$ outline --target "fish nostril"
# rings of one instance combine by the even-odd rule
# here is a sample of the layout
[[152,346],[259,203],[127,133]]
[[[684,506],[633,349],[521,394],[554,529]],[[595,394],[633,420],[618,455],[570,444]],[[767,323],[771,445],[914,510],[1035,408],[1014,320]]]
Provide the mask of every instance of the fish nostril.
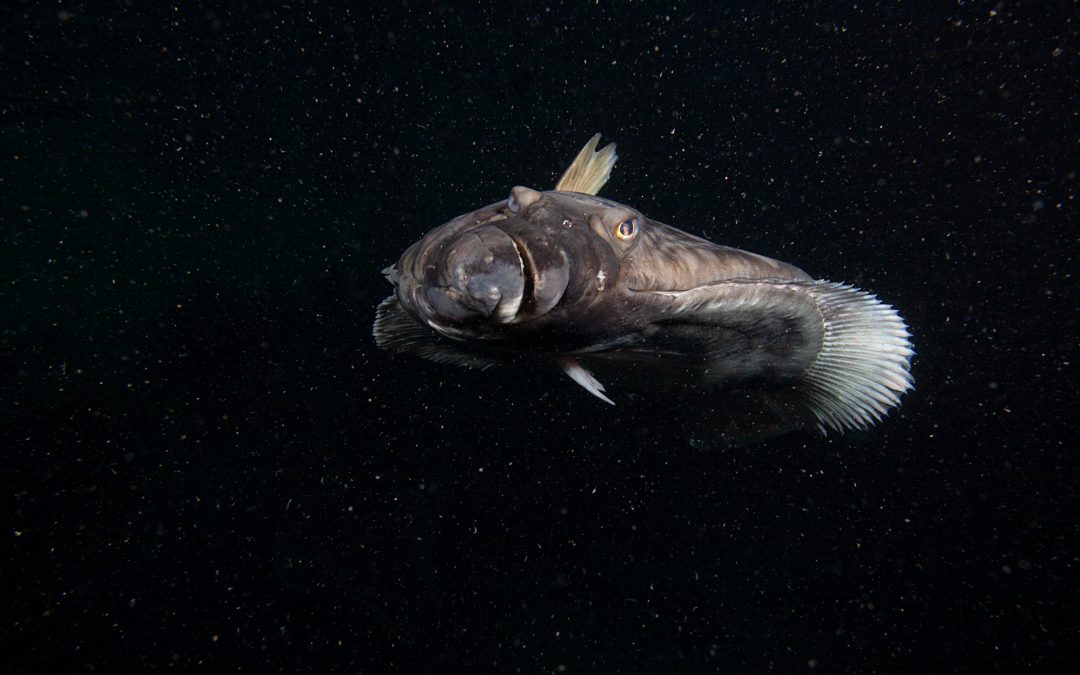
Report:
[[510,211],[515,214],[537,202],[542,196],[541,192],[522,186],[515,186],[511,191],[507,204]]

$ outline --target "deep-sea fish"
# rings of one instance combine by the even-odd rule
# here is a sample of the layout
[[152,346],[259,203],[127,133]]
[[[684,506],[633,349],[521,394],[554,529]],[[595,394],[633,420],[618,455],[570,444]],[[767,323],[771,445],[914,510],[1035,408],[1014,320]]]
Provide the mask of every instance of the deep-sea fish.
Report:
[[[898,312],[869,293],[844,284],[817,280],[793,265],[742,250],[719,245],[654,220],[631,207],[595,195],[607,181],[617,158],[614,143],[597,152],[599,133],[582,149],[551,192],[513,186],[508,198],[457,217],[427,233],[384,272],[396,291],[378,307],[373,333],[378,346],[445,363],[484,368],[509,361],[555,364],[598,399],[614,404],[592,371],[605,366],[647,374],[649,384],[717,388],[745,386],[775,394],[793,427],[807,425],[823,431],[864,428],[881,419],[912,386],[910,333]],[[707,395],[695,399],[707,408]]]

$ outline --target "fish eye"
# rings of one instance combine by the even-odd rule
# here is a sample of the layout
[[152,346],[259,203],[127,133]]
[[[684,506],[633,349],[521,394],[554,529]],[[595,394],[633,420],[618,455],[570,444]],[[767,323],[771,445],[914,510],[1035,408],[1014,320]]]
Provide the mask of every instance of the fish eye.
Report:
[[622,240],[629,240],[636,236],[638,229],[638,222],[636,218],[628,218],[619,224],[616,230],[617,237]]
[[512,192],[511,195],[508,197],[507,204],[508,209],[513,213],[518,213],[521,209],[520,203],[515,195]]

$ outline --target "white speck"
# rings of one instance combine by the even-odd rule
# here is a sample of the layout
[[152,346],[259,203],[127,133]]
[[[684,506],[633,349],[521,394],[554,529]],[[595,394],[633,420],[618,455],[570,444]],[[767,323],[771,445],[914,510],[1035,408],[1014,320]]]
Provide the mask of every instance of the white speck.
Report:
[[606,274],[602,268],[596,275],[597,283],[597,290],[602,292],[605,287]]

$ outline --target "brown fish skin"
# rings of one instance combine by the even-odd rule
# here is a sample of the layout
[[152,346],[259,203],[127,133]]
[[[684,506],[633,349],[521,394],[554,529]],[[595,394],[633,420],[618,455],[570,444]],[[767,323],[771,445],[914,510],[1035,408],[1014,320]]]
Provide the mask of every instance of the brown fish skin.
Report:
[[[813,281],[809,275],[794,266],[759,255],[712,243],[651,219],[623,205],[593,196],[552,191],[541,193],[528,208],[514,214],[505,201],[486,207],[437,229],[408,250],[399,262],[398,299],[409,314],[449,338],[479,340],[492,355],[513,356],[516,352],[581,355],[669,367],[681,362],[708,364],[707,380],[715,383],[761,378],[781,379],[803,372],[819,349],[822,336],[819,316],[802,300],[797,290],[783,290],[781,282]],[[470,233],[492,228],[506,233],[522,253],[524,297],[518,312],[508,323],[483,313],[439,312],[426,297],[446,286],[458,297],[468,295],[463,285],[443,273],[448,252],[456,252],[461,241],[484,248]],[[720,320],[695,321],[693,308],[670,294],[710,286],[710,302],[721,301],[734,307]],[[636,219],[639,234],[626,243],[613,233],[620,223]],[[759,312],[761,304],[784,299],[794,308],[785,315]],[[538,302],[537,288],[551,287],[554,277],[558,303]],[[516,260],[506,255],[501,262],[505,270],[515,271]],[[748,306],[742,312],[734,309],[740,302]]]
[[[388,274],[397,290],[380,308],[374,332],[379,345],[443,362],[486,367],[502,362],[535,359],[560,364],[575,381],[610,404],[603,387],[579,361],[659,367],[667,379],[725,385],[741,382],[776,385],[801,392],[809,418],[822,430],[866,427],[899,403],[899,396],[911,387],[909,334],[899,314],[867,293],[843,285],[817,280],[793,265],[742,250],[719,245],[654,220],[628,206],[590,194],[561,190],[542,192],[518,186],[507,199],[453,219],[408,248]],[[567,173],[586,162],[580,184],[596,190],[606,179],[587,160],[597,156],[594,136]],[[607,171],[615,160],[611,145],[607,151]]]

